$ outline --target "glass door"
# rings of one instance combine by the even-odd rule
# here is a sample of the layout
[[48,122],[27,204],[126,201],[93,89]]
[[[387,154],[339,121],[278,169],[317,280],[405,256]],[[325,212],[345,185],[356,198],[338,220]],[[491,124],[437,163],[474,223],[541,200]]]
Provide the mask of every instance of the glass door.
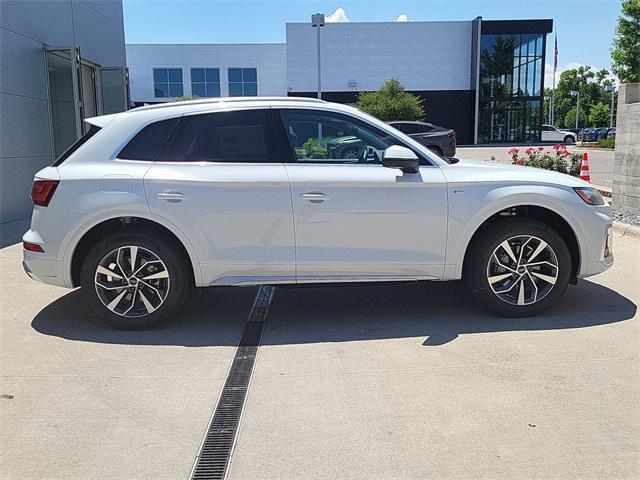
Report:
[[79,64],[79,49],[74,47],[67,48],[45,48],[45,54],[49,95],[50,127],[53,146],[54,158],[58,156],[68,148],[82,133],[80,120],[81,116],[81,107],[80,96],[81,92]]
[[108,114],[122,112],[128,109],[130,104],[129,91],[129,79],[127,67],[100,67],[100,86],[101,114]]

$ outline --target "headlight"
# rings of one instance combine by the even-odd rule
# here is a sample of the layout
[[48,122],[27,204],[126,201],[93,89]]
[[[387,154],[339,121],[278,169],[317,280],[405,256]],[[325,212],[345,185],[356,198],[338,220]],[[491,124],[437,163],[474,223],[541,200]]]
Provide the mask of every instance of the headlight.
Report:
[[583,201],[590,205],[604,205],[605,201],[597,189],[590,187],[577,187],[573,189]]

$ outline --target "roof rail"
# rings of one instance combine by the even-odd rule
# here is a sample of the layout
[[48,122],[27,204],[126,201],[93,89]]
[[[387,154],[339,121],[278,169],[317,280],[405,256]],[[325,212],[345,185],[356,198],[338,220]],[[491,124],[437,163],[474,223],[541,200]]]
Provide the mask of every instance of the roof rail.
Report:
[[185,101],[176,101],[138,107],[134,108],[128,111],[139,111],[182,106],[205,104],[238,103],[245,102],[278,101],[283,101],[321,103],[326,103],[326,101],[320,99],[307,97],[279,97],[275,96],[269,97],[227,97],[207,98]]

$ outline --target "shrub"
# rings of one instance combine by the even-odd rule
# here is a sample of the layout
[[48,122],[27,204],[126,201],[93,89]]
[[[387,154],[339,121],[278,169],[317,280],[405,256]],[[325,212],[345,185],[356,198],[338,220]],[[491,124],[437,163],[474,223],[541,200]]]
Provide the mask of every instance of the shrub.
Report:
[[512,164],[541,168],[567,174],[574,176],[579,176],[582,157],[580,153],[570,153],[564,144],[558,144],[553,147],[553,152],[548,150],[545,151],[544,147],[529,147],[524,152],[524,156],[519,156],[520,152],[518,148],[511,148],[508,152],[512,159]]
[[615,140],[613,139],[599,139],[597,142],[597,146],[601,148],[604,148],[611,149],[615,148]]
[[359,109],[374,116],[383,121],[406,120],[422,120],[425,116],[425,111],[420,97],[405,91],[404,86],[396,79],[391,79],[384,83],[378,91],[370,92],[363,92],[359,93],[356,105]]

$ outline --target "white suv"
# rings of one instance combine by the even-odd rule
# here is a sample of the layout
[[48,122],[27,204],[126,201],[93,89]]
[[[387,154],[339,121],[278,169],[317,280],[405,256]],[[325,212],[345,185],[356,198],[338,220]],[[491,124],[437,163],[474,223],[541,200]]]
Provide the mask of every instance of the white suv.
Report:
[[[464,277],[477,297],[500,314],[515,316],[535,315],[555,304],[571,281],[601,272],[612,265],[610,208],[594,188],[579,179],[542,170],[484,162],[445,160],[394,128],[351,107],[312,99],[278,98],[231,98],[155,105],[88,120],[90,131],[50,166],[37,173],[31,194],[35,205],[30,229],[24,236],[24,268],[33,279],[70,288],[81,286],[90,305],[102,319],[122,329],[146,329],[171,316],[183,303],[191,287],[423,280],[455,280]],[[340,143],[355,138],[365,146],[357,157],[338,156]]]
[[542,125],[541,130],[541,138],[542,142],[555,142],[568,144],[575,143],[577,138],[576,134],[570,131],[562,130],[558,129],[551,125]]

